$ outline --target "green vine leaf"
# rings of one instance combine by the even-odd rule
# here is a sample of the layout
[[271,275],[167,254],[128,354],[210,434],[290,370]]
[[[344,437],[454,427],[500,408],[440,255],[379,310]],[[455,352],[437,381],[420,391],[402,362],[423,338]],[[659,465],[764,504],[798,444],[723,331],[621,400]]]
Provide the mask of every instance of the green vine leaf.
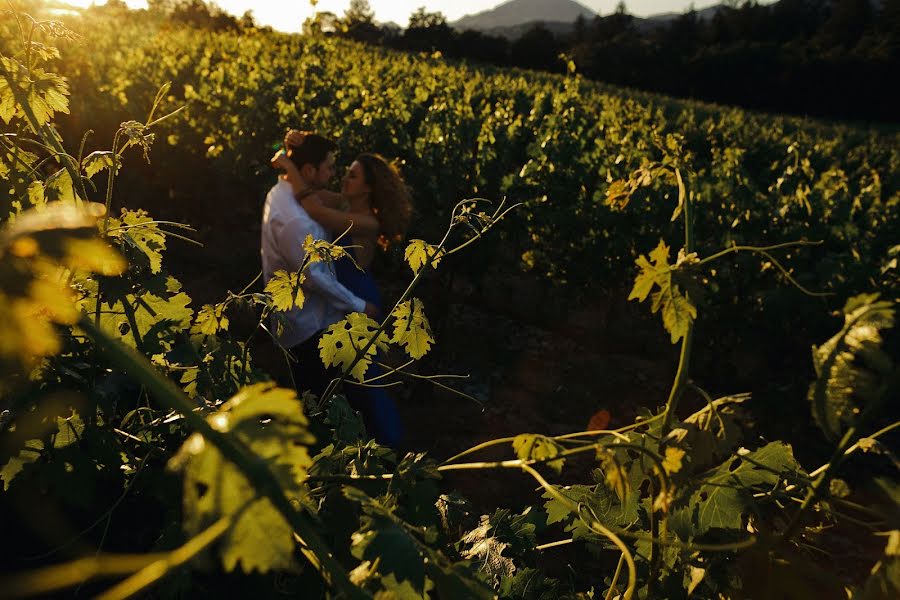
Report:
[[689,328],[697,316],[696,307],[687,294],[680,291],[684,284],[690,285],[689,280],[680,285],[686,274],[683,270],[697,261],[696,255],[679,255],[677,262],[673,265],[668,263],[669,249],[662,239],[659,244],[648,257],[641,255],[635,261],[640,270],[628,299],[644,302],[655,286],[658,290],[652,293],[652,312],[655,313],[661,310],[663,325],[669,333],[673,344],[686,335]]
[[504,550],[510,545],[496,537],[491,535],[492,526],[487,515],[482,515],[479,527],[462,537],[461,543],[472,545],[462,553],[463,558],[475,561],[483,572],[496,584],[502,579],[515,575],[516,567],[512,559],[503,555]]
[[94,151],[82,160],[82,168],[89,179],[104,169],[112,169],[116,167],[117,160],[115,154],[111,151]]
[[25,111],[16,101],[10,84],[16,86],[25,96],[35,118],[39,126],[48,123],[56,112],[68,113],[68,84],[64,78],[54,73],[49,73],[38,67],[34,67],[29,71],[24,65],[6,56],[0,58],[0,66],[7,77],[0,76],[0,117],[7,125],[14,117],[25,118]]
[[350,257],[345,248],[337,244],[321,240],[314,239],[312,235],[308,234],[304,241],[303,246],[309,265],[318,262],[323,262],[330,264],[345,257]]
[[532,568],[524,568],[517,571],[515,575],[502,581],[500,587],[500,597],[506,599],[552,600],[556,600],[562,596],[560,589],[559,581],[546,577],[540,570]]
[[[342,369],[347,369],[356,358],[357,353],[366,346],[379,329],[379,324],[369,317],[362,313],[350,313],[347,318],[330,326],[321,337],[318,344],[320,355],[325,366],[336,366]],[[362,382],[369,365],[379,349],[386,350],[389,340],[385,333],[381,332],[374,343],[367,350],[365,356],[361,357],[349,374],[358,381]]]
[[53,448],[63,448],[71,445],[79,441],[84,430],[85,426],[81,418],[76,412],[67,418],[57,417],[57,433],[54,437],[53,442]]
[[549,460],[559,455],[564,449],[561,445],[551,438],[538,434],[522,434],[515,437],[512,443],[513,448],[518,458],[522,460],[548,461],[545,464],[557,473],[561,473],[563,467],[565,463],[565,458],[561,458],[554,460]]
[[497,586],[502,579],[515,575],[517,568],[512,558],[527,555],[533,551],[536,543],[536,533],[535,514],[529,506],[520,514],[515,514],[507,509],[499,509],[491,515],[481,515],[479,527],[467,533],[460,541],[460,545],[469,546],[461,552],[462,557],[473,561],[480,566],[481,571]]
[[416,540],[411,534],[393,515],[388,506],[355,488],[345,486],[344,494],[349,500],[359,503],[364,513],[361,519],[361,527],[351,536],[351,552],[355,558],[364,561],[378,562],[378,571],[385,576],[394,575],[397,582],[408,582],[422,596],[425,588],[425,573],[424,556]]
[[[184,473],[184,525],[188,536],[195,535],[223,516],[237,515],[235,523],[219,543],[222,565],[229,572],[239,567],[246,573],[257,571],[263,573],[273,570],[298,571],[293,529],[267,498],[258,498],[258,493],[234,464],[224,458],[216,447],[209,443],[199,434],[193,434],[170,462],[170,467]],[[311,460],[306,447],[315,440],[308,431],[302,405],[293,390],[281,389],[270,383],[261,383],[244,388],[207,419],[216,430],[233,435],[271,469],[289,499],[302,500],[306,492],[304,481]]]
[[391,341],[402,346],[411,358],[420,359],[428,352],[431,346],[435,342],[430,325],[424,311],[423,303],[415,297],[395,307],[392,313],[394,320],[394,332]]
[[191,330],[192,333],[203,335],[214,335],[220,331],[227,331],[229,326],[229,321],[228,316],[224,315],[225,305],[221,304],[212,305],[206,304],[198,312]]
[[824,344],[813,348],[813,361],[818,379],[810,386],[808,397],[816,423],[830,440],[838,438],[843,430],[855,421],[859,413],[872,403],[879,401],[886,391],[894,366],[891,357],[881,349],[881,330],[892,328],[895,323],[894,302],[878,300],[879,294],[866,294],[849,299],[843,310],[845,322],[840,332]]
[[429,244],[423,240],[419,239],[412,239],[404,252],[404,258],[412,270],[414,274],[418,274],[421,269],[431,260],[430,266],[436,269],[445,252],[442,248],[438,251],[438,247]]
[[151,272],[157,274],[162,270],[162,253],[166,248],[166,237],[146,211],[142,210],[134,211],[123,209],[120,219],[111,218],[109,226],[110,235],[119,239],[126,249],[133,249],[145,257],[149,264]]
[[711,529],[741,530],[743,516],[753,511],[754,504],[753,493],[757,491],[770,491],[776,487],[787,477],[804,473],[794,456],[791,446],[783,442],[772,442],[754,452],[738,451],[738,455],[716,467],[691,491],[687,507],[673,510],[670,520],[674,530],[685,540],[702,535]]
[[274,273],[265,288],[265,292],[271,294],[273,304],[276,310],[284,312],[291,310],[295,308],[301,309],[305,301],[304,291],[301,288],[306,276],[302,273],[288,272],[284,270],[279,270]]

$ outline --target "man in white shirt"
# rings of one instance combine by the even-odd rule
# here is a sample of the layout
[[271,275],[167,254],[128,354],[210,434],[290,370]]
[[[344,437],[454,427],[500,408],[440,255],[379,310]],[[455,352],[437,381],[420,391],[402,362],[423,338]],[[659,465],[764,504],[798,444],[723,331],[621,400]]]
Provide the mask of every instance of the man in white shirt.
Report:
[[[338,281],[331,266],[319,261],[307,266],[302,287],[305,299],[302,309],[295,308],[285,313],[286,321],[278,340],[282,346],[289,349],[297,360],[293,369],[297,390],[309,390],[318,395],[322,393],[333,374],[326,371],[319,356],[318,340],[322,331],[330,325],[343,319],[348,312],[377,313],[376,308],[353,294]],[[326,230],[308,215],[296,198],[290,184],[281,177],[267,194],[263,214],[261,248],[264,284],[279,270],[296,273],[301,267],[305,258],[303,243],[309,233],[316,239],[329,239]],[[300,144],[288,147],[288,156],[296,165],[303,181],[311,192],[325,186],[335,173],[335,157],[336,145],[332,141],[313,133],[303,134]]]

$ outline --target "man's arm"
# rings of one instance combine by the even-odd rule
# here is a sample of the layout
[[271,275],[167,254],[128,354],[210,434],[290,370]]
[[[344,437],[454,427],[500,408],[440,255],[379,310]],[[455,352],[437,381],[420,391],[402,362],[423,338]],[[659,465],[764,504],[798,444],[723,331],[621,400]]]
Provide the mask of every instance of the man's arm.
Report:
[[[364,312],[371,315],[377,311],[371,305],[351,292],[327,271],[328,266],[321,262],[317,262],[307,266],[303,287],[308,289],[325,297],[327,302],[343,313],[356,312]],[[278,247],[292,271],[297,272],[302,266],[306,256],[303,246],[303,241],[309,231],[300,218],[296,218],[283,226],[276,234]]]

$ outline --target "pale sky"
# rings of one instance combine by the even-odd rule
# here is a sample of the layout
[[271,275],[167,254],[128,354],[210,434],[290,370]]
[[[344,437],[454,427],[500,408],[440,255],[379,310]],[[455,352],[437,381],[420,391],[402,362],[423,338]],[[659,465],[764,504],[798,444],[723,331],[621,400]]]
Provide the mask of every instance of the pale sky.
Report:
[[[260,1],[238,0],[219,0],[215,3],[228,12],[240,16],[248,9],[252,10],[257,22],[283,31],[294,32],[299,31],[301,23],[316,11],[329,11],[341,16],[349,5],[350,0],[319,0],[314,8],[308,0],[278,0]],[[385,22],[392,21],[403,27],[407,26],[409,15],[422,5],[430,12],[442,12],[451,22],[467,14],[472,14],[490,9],[500,4],[505,0],[369,0],[377,21]],[[640,16],[670,12],[683,12],[692,4],[690,0],[625,0],[629,13]],[[580,0],[583,5],[604,15],[611,13],[619,0]],[[87,6],[93,3],[104,4],[106,0],[67,0],[71,4],[77,6]],[[698,9],[718,3],[722,0],[695,0],[693,4]],[[146,8],[146,0],[125,0],[133,8]]]

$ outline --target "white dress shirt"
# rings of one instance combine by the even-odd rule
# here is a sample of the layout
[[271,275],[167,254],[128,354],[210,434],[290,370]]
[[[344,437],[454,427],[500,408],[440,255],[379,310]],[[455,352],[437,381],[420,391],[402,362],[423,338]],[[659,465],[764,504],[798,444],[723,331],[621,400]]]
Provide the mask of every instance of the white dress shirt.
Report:
[[[294,197],[290,184],[284,180],[280,180],[267,194],[263,214],[261,242],[261,253],[264,283],[268,283],[276,271],[298,272],[305,258],[303,243],[309,233],[314,239],[329,240],[325,230],[320,224],[311,218]],[[284,314],[287,322],[278,340],[283,347],[290,348],[305,341],[324,328],[341,320],[348,312],[364,312],[366,303],[338,282],[331,266],[319,261],[308,266],[305,272],[305,280],[301,286],[305,297],[302,309],[295,308]],[[277,334],[276,321],[272,318],[273,333]]]

